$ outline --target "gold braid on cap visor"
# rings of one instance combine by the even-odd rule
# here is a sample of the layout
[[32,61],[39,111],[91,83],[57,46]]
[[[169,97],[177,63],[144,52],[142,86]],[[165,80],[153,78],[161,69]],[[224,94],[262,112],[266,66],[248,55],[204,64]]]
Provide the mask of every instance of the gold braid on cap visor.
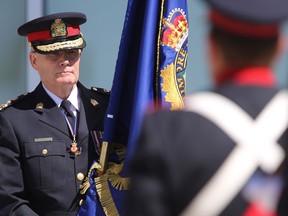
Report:
[[74,40],[71,40],[63,42],[56,42],[52,44],[44,45],[36,45],[35,47],[39,50],[43,52],[48,52],[62,49],[69,48],[77,48],[83,45],[84,41],[82,37],[79,38]]

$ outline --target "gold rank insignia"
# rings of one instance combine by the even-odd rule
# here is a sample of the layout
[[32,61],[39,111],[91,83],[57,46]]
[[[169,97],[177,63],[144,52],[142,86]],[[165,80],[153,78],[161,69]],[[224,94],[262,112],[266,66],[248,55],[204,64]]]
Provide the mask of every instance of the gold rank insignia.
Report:
[[98,103],[95,99],[91,99],[90,101],[93,106],[97,106],[98,104]]
[[30,94],[28,93],[28,92],[21,95],[14,99],[9,100],[5,103],[4,104],[0,104],[0,111],[1,111],[7,108],[17,101],[23,99],[26,95]]
[[44,104],[41,102],[36,105],[36,109],[43,109],[44,108]]

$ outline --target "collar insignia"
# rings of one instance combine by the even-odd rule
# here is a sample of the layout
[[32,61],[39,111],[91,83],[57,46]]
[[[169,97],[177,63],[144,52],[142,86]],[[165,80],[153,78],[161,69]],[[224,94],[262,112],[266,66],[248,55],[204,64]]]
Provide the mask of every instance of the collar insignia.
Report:
[[44,104],[41,102],[36,105],[36,109],[43,109],[44,108]]
[[98,105],[98,103],[95,99],[91,99],[90,101],[91,103],[94,107]]

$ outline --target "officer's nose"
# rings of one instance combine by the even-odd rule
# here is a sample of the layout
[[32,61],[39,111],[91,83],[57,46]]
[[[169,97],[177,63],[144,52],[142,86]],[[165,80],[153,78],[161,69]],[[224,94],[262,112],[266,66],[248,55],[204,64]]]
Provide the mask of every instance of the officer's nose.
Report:
[[62,51],[58,53],[59,61],[60,66],[66,66],[70,64],[69,54],[68,56],[67,52],[63,51]]
[[67,59],[64,58],[60,60],[59,63],[60,66],[66,66],[70,64],[70,61]]

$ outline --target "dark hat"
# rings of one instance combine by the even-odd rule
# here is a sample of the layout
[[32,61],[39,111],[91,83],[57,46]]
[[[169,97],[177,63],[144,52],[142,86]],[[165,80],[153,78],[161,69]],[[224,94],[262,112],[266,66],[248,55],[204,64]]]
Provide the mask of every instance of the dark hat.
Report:
[[37,18],[28,22],[24,24],[18,28],[18,34],[22,36],[27,36],[28,41],[30,46],[33,47],[36,52],[43,54],[47,54],[55,52],[62,50],[77,49],[81,49],[85,47],[86,43],[82,36],[80,29],[80,25],[86,22],[86,18],[85,14],[77,12],[65,12],[61,13],[57,13]]
[[256,37],[268,37],[273,36],[278,34],[280,25],[288,16],[288,0],[205,0],[209,4],[211,9],[210,14],[210,20],[214,25],[219,27],[227,31],[238,34],[247,36]]

